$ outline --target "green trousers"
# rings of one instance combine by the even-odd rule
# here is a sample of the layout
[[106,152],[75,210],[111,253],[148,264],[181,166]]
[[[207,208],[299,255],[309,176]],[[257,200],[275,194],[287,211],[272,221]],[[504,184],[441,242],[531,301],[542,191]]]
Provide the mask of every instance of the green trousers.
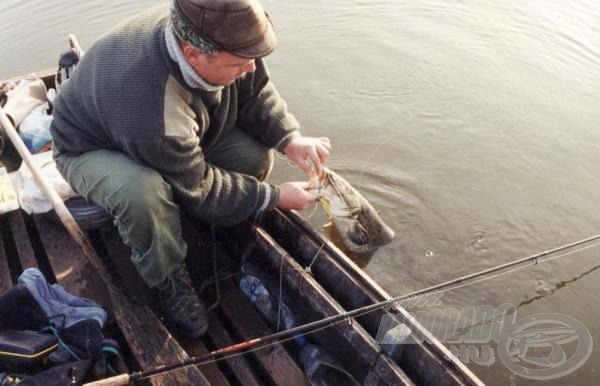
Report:
[[[149,286],[154,287],[167,277],[170,273],[183,263],[186,255],[187,246],[182,236],[180,207],[175,200],[170,186],[157,171],[138,163],[123,153],[110,150],[95,150],[73,158],[58,154],[56,159],[58,168],[74,190],[91,202],[102,207],[112,215],[123,240],[132,250],[132,260],[140,275]],[[273,152],[243,132],[236,129],[226,138],[217,143],[204,153],[206,162],[230,171],[252,175],[262,180],[270,173],[273,163]]]

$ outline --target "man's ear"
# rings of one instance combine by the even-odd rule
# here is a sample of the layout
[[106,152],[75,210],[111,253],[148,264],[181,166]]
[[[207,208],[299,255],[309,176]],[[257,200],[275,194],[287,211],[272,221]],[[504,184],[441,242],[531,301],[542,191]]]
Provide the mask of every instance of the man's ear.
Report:
[[182,51],[185,58],[188,62],[196,61],[198,56],[199,52],[196,48],[187,43],[183,43],[182,46]]

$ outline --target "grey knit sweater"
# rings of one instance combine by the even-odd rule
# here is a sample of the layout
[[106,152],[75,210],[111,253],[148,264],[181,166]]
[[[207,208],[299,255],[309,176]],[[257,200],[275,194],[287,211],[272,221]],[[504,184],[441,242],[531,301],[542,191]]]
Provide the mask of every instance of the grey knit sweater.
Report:
[[203,152],[235,127],[242,129],[267,147],[274,147],[300,127],[270,81],[266,68],[261,60],[257,60],[255,72],[220,90],[211,92],[187,86],[177,65],[168,54],[164,35],[168,17],[168,7],[160,7],[134,17],[104,35],[90,48],[56,98],[51,128],[56,154],[71,156],[98,149],[109,149],[123,152],[142,164],[158,171],[172,188],[178,201],[185,211],[204,221],[225,225],[239,222],[252,215],[268,201],[268,210],[276,204],[278,189],[250,176],[226,171],[204,161]]

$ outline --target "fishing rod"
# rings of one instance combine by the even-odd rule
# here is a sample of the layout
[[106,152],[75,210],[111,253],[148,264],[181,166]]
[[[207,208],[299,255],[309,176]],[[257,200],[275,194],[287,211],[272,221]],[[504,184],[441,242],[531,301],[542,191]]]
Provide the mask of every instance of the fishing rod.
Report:
[[[261,348],[269,343],[276,342],[293,337],[302,333],[306,334],[329,325],[333,325],[343,320],[369,313],[378,309],[392,306],[396,303],[417,296],[438,291],[442,289],[450,290],[455,286],[462,285],[474,279],[521,265],[537,264],[551,259],[540,259],[546,256],[596,240],[600,238],[600,234],[548,250],[503,264],[449,280],[432,286],[342,313],[311,322],[279,332],[238,343],[198,356],[191,357],[175,363],[161,365],[154,368],[128,374],[123,374],[86,384],[83,386],[113,386],[126,385],[130,382],[164,373],[191,365],[197,365],[227,355],[254,348]],[[567,254],[555,257],[557,258],[565,256]]]

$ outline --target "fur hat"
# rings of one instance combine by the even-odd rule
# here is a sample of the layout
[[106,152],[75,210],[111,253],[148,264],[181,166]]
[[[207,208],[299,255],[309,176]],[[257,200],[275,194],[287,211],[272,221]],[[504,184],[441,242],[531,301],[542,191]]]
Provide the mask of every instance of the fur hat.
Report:
[[263,9],[258,0],[174,0],[171,10],[171,18],[174,30],[179,37],[206,53],[214,53],[218,51],[225,51],[244,58],[256,58],[265,56],[272,52],[276,44],[276,39],[273,25],[269,17]]

